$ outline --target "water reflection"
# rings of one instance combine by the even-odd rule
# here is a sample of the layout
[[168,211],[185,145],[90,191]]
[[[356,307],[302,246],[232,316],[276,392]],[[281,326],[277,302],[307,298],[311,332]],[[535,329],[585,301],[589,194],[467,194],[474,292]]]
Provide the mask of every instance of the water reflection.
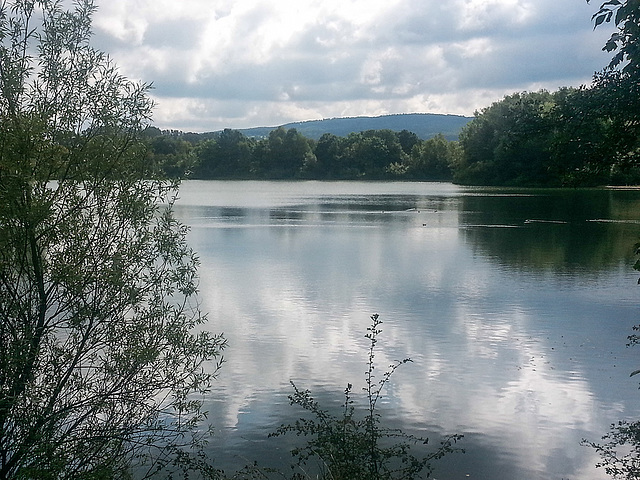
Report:
[[253,459],[272,462],[287,458],[287,445],[265,440],[266,433],[299,414],[286,404],[290,379],[338,406],[346,382],[362,386],[367,341],[363,337],[370,313],[379,312],[384,322],[378,362],[381,367],[409,355],[415,361],[399,371],[384,400],[385,415],[408,429],[421,428],[433,434],[464,433],[467,455],[447,458],[437,471],[437,478],[511,479],[516,478],[602,478],[591,451],[578,445],[582,437],[598,438],[612,421],[636,413],[637,385],[627,377],[636,366],[633,351],[624,348],[625,337],[637,319],[634,273],[628,269],[630,248],[640,229],[633,221],[640,199],[636,192],[516,192],[464,189],[446,184],[383,184],[300,182],[186,182],[176,213],[193,228],[189,240],[202,258],[201,285],[203,308],[210,312],[211,330],[224,331],[230,342],[226,364],[210,398],[211,418],[218,433],[211,447],[221,466],[236,468]]
[[[535,194],[518,194],[514,196],[499,194],[469,195],[461,198],[460,224],[469,227],[462,231],[468,243],[485,255],[496,259],[506,265],[520,269],[525,268],[580,271],[585,269],[594,272],[606,270],[613,265],[629,265],[633,254],[632,245],[640,230],[638,215],[640,211],[640,199],[637,192],[597,190],[579,191],[541,191]],[[514,227],[506,229],[490,228],[495,226]]]

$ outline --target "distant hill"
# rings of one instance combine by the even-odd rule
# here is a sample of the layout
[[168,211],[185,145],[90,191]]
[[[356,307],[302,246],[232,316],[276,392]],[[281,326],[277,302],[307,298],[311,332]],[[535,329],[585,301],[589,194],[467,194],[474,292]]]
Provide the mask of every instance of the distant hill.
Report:
[[[281,126],[287,129],[294,128],[304,136],[317,140],[325,133],[330,133],[343,138],[353,132],[387,129],[394,131],[408,130],[414,133],[424,140],[431,138],[441,133],[449,140],[456,140],[461,128],[473,118],[456,115],[434,114],[415,114],[401,114],[372,117],[352,117],[336,118],[289,123]],[[254,127],[256,128],[240,129],[243,134],[250,137],[265,137],[277,127]]]

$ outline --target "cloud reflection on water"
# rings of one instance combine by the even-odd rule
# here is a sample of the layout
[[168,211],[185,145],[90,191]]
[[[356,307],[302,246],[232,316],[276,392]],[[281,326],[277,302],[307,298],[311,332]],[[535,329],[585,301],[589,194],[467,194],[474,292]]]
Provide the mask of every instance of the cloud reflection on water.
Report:
[[[334,402],[340,403],[340,393],[348,381],[361,388],[368,341],[363,337],[370,313],[379,312],[384,323],[377,361],[380,368],[409,355],[416,361],[399,370],[383,404],[389,417],[410,427],[424,427],[435,432],[466,433],[472,445],[490,449],[497,460],[474,472],[476,478],[497,478],[498,463],[508,464],[510,471],[536,478],[568,477],[587,479],[604,478],[594,467],[594,453],[578,444],[584,435],[596,440],[611,421],[638,410],[630,407],[636,385],[622,382],[633,364],[632,354],[624,349],[624,335],[636,318],[630,297],[621,285],[618,270],[601,270],[592,281],[584,269],[571,277],[518,264],[504,264],[491,244],[481,230],[463,223],[482,208],[474,199],[474,211],[469,211],[456,191],[430,196],[390,194],[375,197],[375,185],[371,186],[374,202],[353,200],[319,199],[320,207],[300,192],[269,205],[224,206],[225,185],[213,182],[221,190],[202,201],[178,203],[177,214],[193,227],[189,240],[202,258],[201,281],[203,309],[210,312],[211,329],[225,332],[230,344],[222,374],[214,389],[211,417],[223,441],[252,452],[239,438],[256,436],[296,414],[286,403],[289,379],[321,396],[335,391]],[[443,472],[453,478],[468,466],[468,461],[446,460]],[[506,258],[522,258],[515,245],[511,245]],[[467,445],[467,457],[482,463],[478,453]],[[280,196],[284,186],[276,184]]]

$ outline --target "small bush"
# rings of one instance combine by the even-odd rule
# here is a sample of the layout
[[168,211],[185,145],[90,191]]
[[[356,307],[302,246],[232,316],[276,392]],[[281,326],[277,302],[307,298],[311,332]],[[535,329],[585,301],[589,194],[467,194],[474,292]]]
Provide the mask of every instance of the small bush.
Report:
[[[454,446],[463,435],[450,435],[444,438],[435,451],[424,452],[429,439],[407,434],[401,430],[383,427],[377,405],[384,388],[397,368],[412,360],[408,357],[389,366],[379,380],[375,376],[375,350],[382,322],[376,313],[370,317],[372,322],[365,336],[370,342],[365,380],[366,407],[362,413],[357,410],[353,397],[352,385],[348,384],[344,391],[344,401],[341,414],[336,416],[321,407],[308,390],[301,390],[291,381],[294,391],[289,397],[291,405],[298,405],[311,414],[311,418],[302,418],[291,424],[282,425],[271,436],[278,436],[293,432],[298,435],[308,437],[306,444],[291,451],[297,462],[291,467],[299,472],[293,474],[292,479],[303,479],[312,476],[307,472],[315,468],[314,474],[323,479],[340,480],[386,480],[397,479],[410,480],[420,476],[429,477],[432,472],[432,462],[451,452],[462,450]],[[414,455],[414,450],[421,451]]]

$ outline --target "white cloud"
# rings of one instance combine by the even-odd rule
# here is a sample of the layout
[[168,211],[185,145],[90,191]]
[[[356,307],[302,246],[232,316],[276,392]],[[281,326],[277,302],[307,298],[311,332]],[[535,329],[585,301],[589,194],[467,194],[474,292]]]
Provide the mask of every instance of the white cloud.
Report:
[[202,131],[286,123],[290,121],[345,115],[366,115],[411,112],[470,114],[507,94],[537,86],[551,88],[588,82],[593,72],[605,66],[609,56],[599,50],[609,32],[604,29],[593,32],[590,19],[594,7],[581,1],[559,3],[551,0],[453,0],[449,2],[430,0],[300,0],[294,3],[277,0],[185,0],[178,2],[167,0],[102,0],[95,18],[96,45],[111,54],[127,77],[154,83],[157,102],[155,121],[159,127]]
[[525,24],[532,15],[534,8],[530,6],[530,2],[525,2],[517,0],[464,0],[458,3],[461,14],[459,16],[460,19],[459,28],[463,30],[480,31],[484,31],[488,29],[498,29],[512,26]]

